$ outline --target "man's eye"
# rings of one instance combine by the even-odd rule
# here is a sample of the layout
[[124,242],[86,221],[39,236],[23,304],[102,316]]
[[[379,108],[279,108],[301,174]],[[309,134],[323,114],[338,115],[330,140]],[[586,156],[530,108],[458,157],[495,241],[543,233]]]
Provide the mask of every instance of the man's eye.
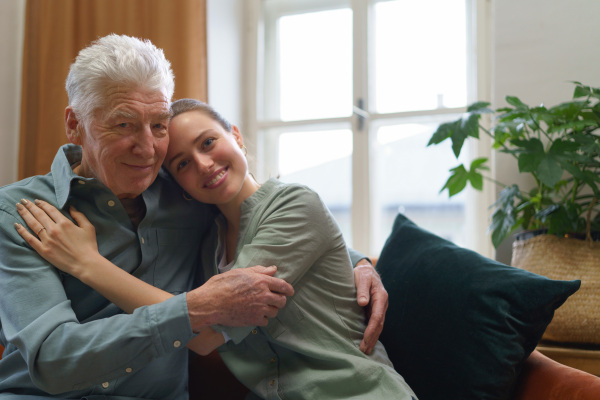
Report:
[[126,128],[129,127],[129,123],[123,122],[124,123],[120,123],[118,126],[122,128]]

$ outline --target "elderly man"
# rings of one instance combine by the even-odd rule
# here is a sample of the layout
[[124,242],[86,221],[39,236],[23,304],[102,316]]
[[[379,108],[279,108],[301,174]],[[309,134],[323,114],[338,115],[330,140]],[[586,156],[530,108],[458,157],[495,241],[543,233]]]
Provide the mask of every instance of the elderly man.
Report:
[[[69,100],[65,115],[66,135],[73,144],[64,146],[58,152],[48,175],[32,177],[0,189],[0,341],[6,348],[0,364],[0,399],[16,398],[37,399],[48,398],[187,399],[187,343],[202,326],[221,324],[229,326],[264,325],[267,317],[273,318],[294,290],[289,284],[272,276],[275,271],[259,266],[220,274],[192,290],[199,257],[198,246],[213,217],[211,209],[202,204],[182,198],[181,191],[161,168],[168,144],[169,107],[174,90],[173,73],[162,51],[149,42],[125,36],[109,35],[82,50],[71,67],[66,84]],[[83,212],[95,226],[100,253],[126,271],[175,295],[164,302],[139,308],[131,314],[124,314],[116,306],[76,279],[53,268],[24,242],[12,226],[22,222],[14,206],[23,199],[42,199],[67,212],[71,206]],[[388,298],[373,268],[362,268],[359,297],[380,297],[378,310],[361,347],[368,352],[378,337]],[[44,227],[33,233],[43,239]]]

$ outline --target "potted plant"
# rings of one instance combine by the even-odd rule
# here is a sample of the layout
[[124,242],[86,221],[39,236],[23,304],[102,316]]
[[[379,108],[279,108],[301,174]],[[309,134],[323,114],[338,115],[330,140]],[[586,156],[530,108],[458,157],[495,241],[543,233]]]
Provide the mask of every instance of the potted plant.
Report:
[[[556,279],[582,279],[582,292],[590,292],[594,297],[592,306],[600,310],[600,274],[600,247],[591,241],[592,232],[600,230],[599,198],[600,197],[600,90],[575,82],[574,98],[553,107],[528,106],[515,96],[506,96],[508,106],[492,110],[487,102],[477,102],[468,107],[467,112],[457,120],[440,125],[431,137],[428,146],[450,140],[457,159],[468,138],[478,139],[482,133],[491,137],[493,149],[510,155],[515,159],[520,173],[529,174],[535,183],[533,188],[524,188],[512,183],[492,182],[503,187],[493,207],[490,227],[492,243],[496,247],[507,237],[517,231],[542,233],[541,237],[513,242],[513,264]],[[479,158],[472,161],[468,167],[462,164],[450,170],[450,176],[443,187],[452,196],[461,192],[468,184],[481,191],[484,179],[491,180],[486,174],[488,158]],[[600,344],[600,317],[590,318],[593,326],[589,335],[580,339],[559,337],[556,341],[592,342]],[[492,126],[489,130],[482,124],[481,117],[487,114],[494,116]],[[576,265],[578,271],[565,277],[566,261]],[[582,317],[573,314],[573,310],[568,310],[569,316],[580,329]],[[592,265],[584,273],[580,269],[584,264]],[[587,241],[567,239],[581,236]],[[554,257],[553,261],[542,257]],[[569,248],[562,247],[567,242]]]

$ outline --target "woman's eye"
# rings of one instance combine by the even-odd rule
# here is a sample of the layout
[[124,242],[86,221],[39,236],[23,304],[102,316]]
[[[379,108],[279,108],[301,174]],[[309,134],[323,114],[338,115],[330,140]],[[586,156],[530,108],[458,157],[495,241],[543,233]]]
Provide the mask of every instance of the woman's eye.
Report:
[[205,148],[210,146],[214,143],[215,139],[213,138],[209,138],[205,140],[203,144],[203,148],[204,146]]
[[186,166],[189,162],[190,161],[184,160],[177,164],[177,168],[176,166],[177,171],[179,171]]

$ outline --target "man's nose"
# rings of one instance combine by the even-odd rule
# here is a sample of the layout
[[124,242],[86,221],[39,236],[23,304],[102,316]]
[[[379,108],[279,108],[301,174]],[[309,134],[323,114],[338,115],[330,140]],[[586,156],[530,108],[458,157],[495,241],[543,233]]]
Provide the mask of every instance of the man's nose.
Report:
[[155,151],[155,143],[156,139],[154,135],[150,126],[145,125],[138,133],[136,136],[136,139],[134,147],[134,153],[141,156],[145,158],[153,158]]

